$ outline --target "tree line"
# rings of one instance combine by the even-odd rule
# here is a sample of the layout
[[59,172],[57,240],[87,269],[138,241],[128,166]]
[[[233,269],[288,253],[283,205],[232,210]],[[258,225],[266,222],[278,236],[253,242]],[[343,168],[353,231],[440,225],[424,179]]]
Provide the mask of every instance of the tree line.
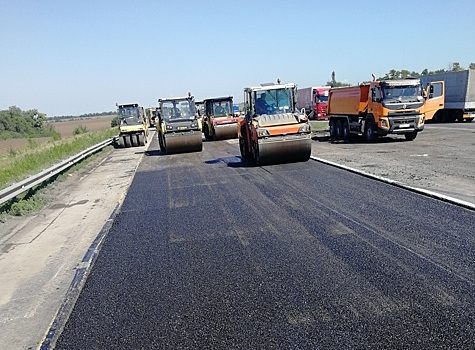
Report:
[[[441,69],[433,71],[429,71],[428,69],[425,69],[419,73],[414,71],[404,70],[398,70],[392,69],[382,77],[378,77],[377,80],[390,80],[410,78],[415,78],[426,75],[437,74],[448,72],[452,72],[463,71],[467,68],[462,67],[459,62],[453,62],[448,69]],[[343,83],[336,80],[336,75],[334,71],[333,71],[331,76],[331,80],[326,83],[327,86],[334,87],[338,87],[349,86],[350,84]],[[470,69],[475,69],[475,63],[470,63],[468,67]],[[366,81],[362,83],[367,83],[370,81]]]
[[45,114],[39,112],[35,109],[24,111],[14,105],[7,110],[0,110],[0,139],[20,138],[31,137],[52,137],[56,138],[60,137],[51,124],[46,123],[47,118]]
[[108,112],[102,112],[92,113],[82,114],[77,116],[69,115],[59,116],[55,116],[51,117],[55,120],[70,119],[76,119],[87,118],[105,116],[115,115],[118,113],[115,111],[110,111]]

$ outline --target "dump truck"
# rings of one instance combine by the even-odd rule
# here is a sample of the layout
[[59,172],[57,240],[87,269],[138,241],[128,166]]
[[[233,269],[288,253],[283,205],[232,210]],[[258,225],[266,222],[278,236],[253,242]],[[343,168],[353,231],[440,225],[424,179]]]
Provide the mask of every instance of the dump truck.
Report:
[[423,87],[436,81],[444,81],[445,91],[444,107],[437,111],[431,120],[435,122],[464,122],[472,122],[475,116],[475,69],[468,69],[468,70],[453,72],[446,72],[438,74],[424,75],[420,77]]
[[206,140],[215,140],[231,138],[237,138],[237,125],[239,117],[234,115],[233,106],[233,99],[232,95],[227,97],[218,97],[203,100],[204,112],[202,119],[202,129]]
[[258,86],[244,88],[244,95],[245,115],[238,120],[238,135],[241,157],[246,160],[252,160],[258,165],[281,162],[307,161],[310,157],[311,151],[311,127],[308,119],[303,110],[299,111],[296,107],[296,96],[297,86],[293,83],[281,84],[278,80],[277,84],[262,84]]
[[202,132],[198,123],[198,117],[193,96],[190,94],[185,97],[181,97],[158,99],[159,105],[158,121],[156,126],[159,144],[162,152],[166,154],[175,153],[193,152],[202,151]]
[[328,95],[330,88],[329,86],[322,86],[320,87],[311,87],[299,89],[298,88],[297,108],[299,109],[304,108],[306,113],[310,119],[319,120],[326,120],[327,118],[326,112],[328,100]]
[[118,109],[119,121],[118,125],[119,131],[119,135],[115,139],[116,144],[122,147],[143,146],[147,143],[148,131],[148,125],[146,121],[143,107],[136,103],[132,103],[130,104],[116,104]]
[[430,119],[437,110],[443,106],[444,90],[443,82],[433,82],[428,86],[429,94],[423,89],[419,79],[404,79],[398,80],[375,81],[357,86],[334,88],[330,88],[327,113],[329,119],[330,139],[335,140],[341,139],[348,140],[351,135],[363,135],[366,142],[374,142],[378,136],[397,135],[404,135],[407,141],[414,140],[419,132],[423,130],[426,118]]

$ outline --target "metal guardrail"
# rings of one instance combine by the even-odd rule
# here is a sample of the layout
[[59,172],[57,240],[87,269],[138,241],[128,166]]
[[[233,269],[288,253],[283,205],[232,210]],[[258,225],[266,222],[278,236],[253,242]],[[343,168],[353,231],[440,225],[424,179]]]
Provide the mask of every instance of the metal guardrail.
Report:
[[0,205],[30,189],[48,180],[52,177],[64,171],[73,165],[79,162],[90,155],[113,143],[114,138],[110,138],[83,151],[39,173],[29,177],[22,181],[14,184],[1,191],[0,192]]

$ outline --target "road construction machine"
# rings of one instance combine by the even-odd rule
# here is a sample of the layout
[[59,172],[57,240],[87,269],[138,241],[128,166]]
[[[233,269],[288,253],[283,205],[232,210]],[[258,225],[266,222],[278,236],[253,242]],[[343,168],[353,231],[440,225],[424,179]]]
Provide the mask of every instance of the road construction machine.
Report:
[[227,97],[220,97],[207,99],[203,100],[204,112],[202,119],[202,128],[206,140],[216,140],[230,138],[237,138],[237,126],[239,117],[234,115],[233,106],[233,99],[232,95]]
[[144,109],[136,103],[130,104],[117,104],[119,119],[119,135],[115,139],[116,144],[122,147],[143,146],[147,143],[148,131],[148,124],[145,118]]
[[202,151],[202,133],[198,123],[198,114],[196,110],[194,98],[190,93],[185,97],[181,97],[158,99],[159,105],[158,121],[156,125],[159,144],[162,152],[166,154],[192,152]]
[[296,84],[290,83],[282,84],[278,80],[277,84],[262,84],[258,86],[244,88],[244,95],[245,115],[238,120],[238,134],[240,151],[243,159],[255,161],[257,165],[273,163],[303,161],[307,161],[311,154],[311,127],[304,110],[298,111],[296,107]]
[[351,135],[363,135],[366,142],[374,142],[378,136],[386,136],[390,134],[403,135],[407,140],[411,141],[415,139],[418,133],[424,129],[425,120],[430,118],[438,109],[443,107],[444,91],[443,82],[434,82],[427,88],[432,92],[436,90],[441,93],[436,94],[428,93],[424,90],[419,79],[409,79],[378,81],[374,79],[372,82],[350,87],[330,88],[327,112],[329,120],[330,136],[331,140],[348,140]]
[[145,109],[146,119],[149,127],[151,127],[151,128],[156,126],[157,114],[157,108],[155,107],[150,107]]

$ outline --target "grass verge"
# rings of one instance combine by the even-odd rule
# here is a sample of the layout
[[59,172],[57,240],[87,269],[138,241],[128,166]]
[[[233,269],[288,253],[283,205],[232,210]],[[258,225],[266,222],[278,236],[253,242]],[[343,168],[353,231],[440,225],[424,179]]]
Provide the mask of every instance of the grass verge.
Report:
[[22,180],[70,157],[98,143],[114,136],[117,134],[117,130],[112,128],[105,131],[84,133],[68,139],[56,141],[51,141],[40,147],[30,148],[27,150],[11,152],[2,159],[2,168],[0,172],[0,190],[5,188],[14,183]]
[[38,212],[47,204],[56,198],[55,191],[55,186],[59,183],[67,179],[69,174],[84,168],[97,159],[102,159],[109,153],[113,146],[109,146],[104,148],[100,151],[86,158],[72,166],[65,173],[59,174],[53,177],[48,181],[44,182],[40,185],[33,188],[19,196],[1,205],[0,206],[0,222],[6,222],[9,216],[22,216]]

